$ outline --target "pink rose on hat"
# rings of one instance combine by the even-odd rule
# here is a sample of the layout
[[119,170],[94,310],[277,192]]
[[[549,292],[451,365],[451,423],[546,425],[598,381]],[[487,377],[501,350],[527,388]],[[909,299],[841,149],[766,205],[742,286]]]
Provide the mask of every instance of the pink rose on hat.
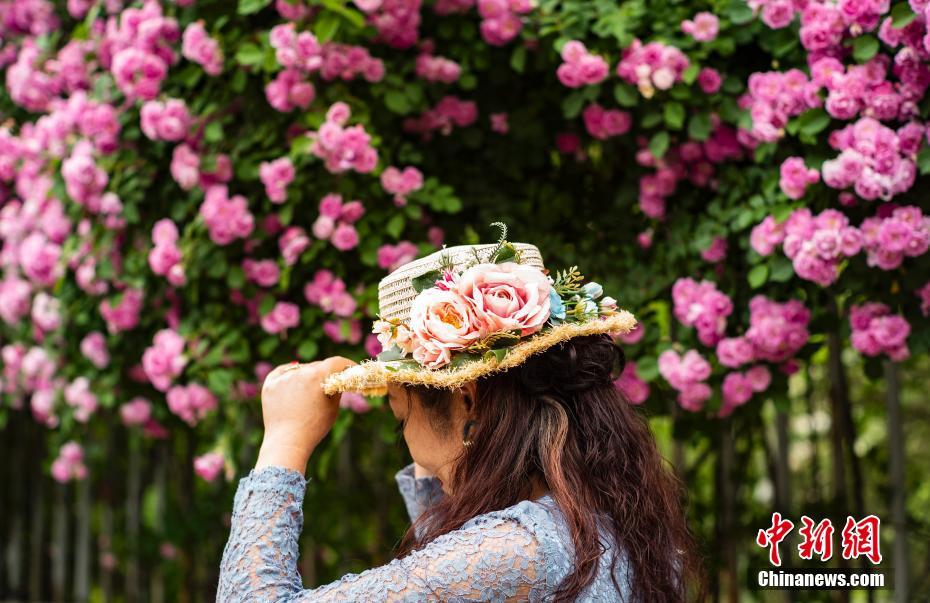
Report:
[[521,338],[542,329],[550,315],[550,283],[546,275],[536,267],[510,262],[504,262],[499,264],[478,264],[467,269],[459,276],[457,289],[459,294],[470,303],[478,319],[486,326],[489,333],[519,329]]
[[417,341],[412,355],[417,362],[429,368],[439,368],[451,362],[451,352],[463,349],[486,336],[489,332],[485,323],[478,318],[467,300],[454,291],[430,288],[421,291],[412,303],[409,325]]

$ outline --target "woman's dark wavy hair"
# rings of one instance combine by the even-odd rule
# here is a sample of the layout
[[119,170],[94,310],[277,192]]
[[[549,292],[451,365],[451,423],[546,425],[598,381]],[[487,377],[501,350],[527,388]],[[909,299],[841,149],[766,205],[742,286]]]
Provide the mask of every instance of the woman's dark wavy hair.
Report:
[[[474,404],[475,424],[469,434],[474,444],[464,449],[451,474],[452,492],[427,509],[416,523],[424,531],[419,538],[411,525],[397,549],[398,559],[462,525],[477,515],[506,508],[530,497],[534,480],[544,484],[564,515],[575,547],[574,570],[564,578],[555,595],[555,601],[573,601],[595,577],[602,548],[598,539],[597,513],[612,517],[610,529],[625,553],[631,569],[630,586],[640,602],[682,601],[703,596],[704,582],[694,541],[688,529],[682,505],[682,486],[660,456],[650,427],[612,383],[625,365],[625,355],[607,334],[575,337],[529,358],[516,368],[478,378]],[[448,431],[452,390],[416,385],[406,387],[428,411],[433,424]]]

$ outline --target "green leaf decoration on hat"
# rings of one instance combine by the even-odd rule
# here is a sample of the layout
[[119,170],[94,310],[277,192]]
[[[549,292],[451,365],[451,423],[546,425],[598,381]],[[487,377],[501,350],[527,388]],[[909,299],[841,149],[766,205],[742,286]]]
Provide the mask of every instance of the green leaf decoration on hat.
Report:
[[434,269],[422,275],[415,277],[411,280],[411,284],[417,293],[434,286],[436,281],[441,277],[442,273],[440,269]]

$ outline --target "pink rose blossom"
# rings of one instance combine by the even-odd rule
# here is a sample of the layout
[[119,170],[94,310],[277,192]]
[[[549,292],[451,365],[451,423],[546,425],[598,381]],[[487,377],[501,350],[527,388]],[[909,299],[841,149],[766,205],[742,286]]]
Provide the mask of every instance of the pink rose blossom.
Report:
[[340,408],[347,409],[356,414],[361,414],[369,411],[371,407],[366,398],[361,394],[354,392],[346,392],[341,395],[339,404]]
[[184,354],[185,344],[184,338],[172,329],[162,329],[155,335],[152,346],[146,349],[142,357],[142,366],[147,377],[155,388],[163,392],[168,390],[174,378],[180,375],[187,362],[187,358]]
[[127,426],[140,426],[146,424],[151,417],[151,405],[149,401],[142,397],[136,397],[120,406],[120,414],[123,424]]
[[175,385],[167,391],[166,397],[169,409],[173,413],[178,416],[190,426],[194,426],[210,412],[217,407],[217,399],[206,387],[197,383],[191,383],[185,386]]
[[225,465],[225,458],[220,452],[214,452],[195,457],[193,464],[195,473],[208,482],[213,482],[221,473]]
[[249,211],[246,199],[239,194],[229,198],[227,186],[223,185],[214,185],[207,189],[205,197],[199,212],[208,228],[210,238],[218,245],[227,245],[237,238],[245,238],[251,234],[254,228],[254,217]]
[[471,303],[456,291],[431,288],[421,291],[412,303],[409,326],[416,339],[416,346],[413,352],[413,357],[418,363],[432,369],[439,368],[451,362],[451,353],[462,349],[481,339],[491,332],[488,326],[477,317]]
[[262,329],[269,334],[274,334],[285,331],[290,328],[297,326],[300,320],[299,307],[295,304],[288,302],[278,301],[269,312],[261,317],[260,322]]
[[97,367],[101,369],[106,367],[109,363],[110,359],[104,336],[100,331],[93,331],[87,335],[81,340],[80,347],[81,353]]
[[697,78],[697,82],[702,91],[707,94],[713,94],[719,91],[722,84],[722,78],[718,71],[710,67],[704,67],[699,72]]
[[490,333],[519,329],[521,338],[536,332],[543,327],[550,315],[550,281],[538,268],[513,262],[505,262],[498,264],[478,264],[467,269],[457,279],[457,292],[472,305],[476,316]]
[[790,157],[783,162],[780,169],[780,179],[779,184],[782,191],[791,199],[798,199],[802,198],[808,185],[818,182],[821,174],[815,169],[809,169],[805,166],[803,158],[799,157]]
[[639,377],[636,371],[636,363],[632,361],[628,361],[625,366],[623,372],[620,377],[613,382],[615,387],[625,394],[630,403],[638,405],[643,403],[648,399],[650,391],[649,385]]
[[293,181],[295,174],[295,169],[291,161],[288,157],[282,157],[270,162],[261,162],[259,170],[259,175],[262,182],[265,187],[266,193],[271,201],[278,204],[286,202],[287,196],[287,186]]
[[577,88],[586,85],[598,84],[608,76],[609,66],[606,60],[589,52],[581,41],[573,40],[565,43],[561,51],[561,57],[564,62],[557,68],[556,75],[561,83],[570,88]]
[[719,19],[712,13],[704,11],[696,14],[693,19],[684,20],[681,24],[681,31],[691,36],[697,41],[702,42],[712,41],[717,37],[719,28]]

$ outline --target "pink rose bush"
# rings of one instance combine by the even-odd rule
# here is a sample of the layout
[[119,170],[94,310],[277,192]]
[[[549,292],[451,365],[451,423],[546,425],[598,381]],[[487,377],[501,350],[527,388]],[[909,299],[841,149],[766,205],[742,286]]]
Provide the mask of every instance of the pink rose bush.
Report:
[[222,453],[218,452],[213,452],[195,457],[193,464],[195,473],[207,482],[213,482],[222,472],[225,466],[225,459]]
[[87,466],[84,463],[84,451],[80,444],[74,441],[69,441],[62,445],[59,451],[58,457],[53,462],[51,468],[51,474],[54,479],[62,484],[72,480],[82,480],[86,478],[88,474]]
[[792,260],[795,272],[800,277],[825,287],[835,282],[839,278],[840,264],[844,258],[855,256],[861,250],[863,242],[862,232],[849,224],[848,218],[839,210],[827,209],[814,217],[806,207],[794,211],[784,224],[777,223],[771,215],[754,228],[750,237],[751,247],[762,256],[771,255],[777,245],[782,244],[785,255]]
[[532,11],[534,5],[531,0],[477,0],[478,13],[482,18],[480,29],[481,36],[488,44],[496,46],[504,45],[514,39],[522,31],[523,23],[520,17]]
[[345,126],[351,114],[349,106],[342,102],[337,102],[330,107],[326,114],[326,120],[319,130],[306,134],[312,142],[310,150],[313,154],[322,159],[327,170],[336,174],[352,170],[361,173],[370,173],[374,168],[378,159],[377,151],[371,144],[371,138],[362,125]]
[[648,383],[641,379],[637,373],[636,363],[632,361],[628,361],[625,366],[621,376],[614,381],[614,386],[623,393],[631,404],[642,404],[648,399],[650,392],[650,388]]
[[260,324],[263,330],[270,334],[274,334],[285,332],[289,329],[297,326],[300,321],[299,307],[295,304],[283,301],[277,301],[269,312],[261,316]]
[[216,245],[228,245],[238,238],[248,237],[254,229],[254,217],[249,210],[247,200],[241,195],[228,196],[228,187],[224,185],[214,185],[207,189],[204,200],[200,207],[199,213],[207,227],[211,238]]
[[711,388],[706,382],[712,373],[712,368],[709,362],[695,350],[688,350],[683,355],[674,350],[670,349],[661,353],[658,358],[658,364],[659,372],[678,393],[678,403],[684,409],[695,412],[701,410],[705,401],[713,394]]
[[771,372],[763,365],[757,365],[743,372],[730,372],[724,378],[722,385],[722,404],[717,416],[724,417],[729,416],[734,409],[747,403],[754,394],[765,391],[771,382]]
[[586,85],[598,84],[608,76],[609,66],[606,60],[599,56],[590,53],[581,41],[572,40],[564,44],[560,54],[563,62],[558,68],[556,73],[559,80],[562,84],[570,88],[576,88]]
[[260,178],[265,187],[266,194],[273,203],[282,203],[286,201],[287,197],[287,187],[293,180],[295,176],[295,169],[289,157],[282,157],[270,162],[262,162],[259,170]]
[[930,315],[930,280],[915,292],[920,300],[920,310],[922,315],[926,317]]
[[394,202],[396,206],[401,207],[407,204],[407,195],[418,190],[423,187],[423,175],[416,167],[409,166],[401,170],[393,166],[389,166],[382,173],[380,177],[381,184],[385,191],[394,195]]
[[698,72],[697,81],[699,86],[704,93],[709,94],[713,94],[718,92],[723,82],[723,77],[717,70],[711,67],[704,67]]
[[595,103],[586,107],[582,114],[586,129],[591,136],[603,140],[625,134],[631,129],[632,119],[628,112],[615,109],[607,110]]
[[191,426],[195,426],[200,420],[204,419],[209,412],[217,408],[218,401],[215,395],[204,386],[198,383],[190,383],[186,385],[176,385],[167,390],[166,397],[169,410]]
[[915,161],[902,151],[902,137],[898,133],[872,118],[865,117],[842,129],[830,133],[830,145],[841,152],[838,157],[825,162],[822,168],[824,183],[834,189],[844,189],[852,186],[858,196],[866,200],[887,200],[910,189],[914,182],[917,170]]
[[378,248],[377,258],[378,266],[390,272],[411,261],[417,257],[418,249],[416,245],[409,241],[402,241],[396,245],[386,244]]
[[346,343],[350,345],[355,345],[362,341],[362,336],[361,321],[357,319],[338,319],[336,320],[328,320],[323,323],[323,332],[329,339],[335,343]]
[[853,305],[850,310],[849,321],[852,333],[850,339],[853,347],[866,356],[877,356],[885,353],[891,360],[900,361],[907,359],[911,355],[906,342],[911,330],[911,326],[905,318],[898,314],[892,314],[890,308],[885,304],[872,302],[861,305]]
[[464,128],[474,123],[478,116],[477,105],[472,101],[463,100],[451,95],[447,95],[438,102],[435,107],[427,110],[418,117],[405,120],[403,126],[406,131],[420,134],[424,141],[431,139],[434,131],[446,136],[450,135],[455,127]]
[[779,185],[781,189],[789,198],[797,200],[803,197],[806,187],[819,181],[820,175],[819,171],[807,168],[802,157],[792,157],[785,160],[781,165]]
[[91,390],[90,382],[88,378],[82,376],[76,378],[64,388],[64,397],[66,404],[74,409],[74,419],[80,423],[87,423],[92,414],[98,409],[98,398]]
[[291,266],[295,265],[303,252],[309,247],[311,242],[305,230],[299,226],[291,226],[284,229],[278,240],[278,245],[281,256],[286,266]]
[[105,368],[110,363],[110,356],[106,344],[105,336],[100,331],[95,331],[88,334],[81,340],[80,347],[81,352],[93,365],[99,369]]
[[183,286],[187,281],[182,262],[182,251],[176,246],[180,235],[176,226],[169,218],[163,218],[157,222],[153,228],[152,235],[153,248],[149,251],[148,260],[149,266],[155,274],[166,276],[168,281],[175,286]]
[[105,322],[109,333],[114,334],[135,328],[138,324],[144,298],[143,290],[137,289],[127,289],[120,294],[118,301],[107,299],[100,303],[99,311]]
[[726,327],[726,320],[733,310],[733,305],[730,298],[718,290],[713,282],[705,281],[698,282],[689,278],[677,280],[672,289],[672,296],[674,304],[673,312],[676,318],[685,325],[695,327],[698,332],[698,338],[704,345],[711,346],[715,345],[723,335]]
[[186,26],[182,36],[182,55],[187,59],[202,66],[205,72],[212,76],[218,75],[222,72],[224,57],[218,41],[208,35],[201,20]]
[[353,224],[365,214],[365,209],[360,200],[355,200],[344,203],[341,195],[330,193],[322,198],[319,204],[319,215],[312,226],[312,231],[315,237],[322,240],[328,240],[335,247],[341,251],[347,251],[355,247],[359,242],[358,234]]
[[[891,209],[890,213],[886,211],[880,211],[880,216],[866,218],[860,226],[868,266],[875,267],[884,270],[893,270],[899,268],[906,257],[917,257],[926,254],[930,247],[930,216],[924,215],[918,206],[904,206]],[[887,206],[880,209],[886,210]]]
[[186,343],[182,336],[172,329],[162,329],[154,337],[152,346],[146,349],[142,356],[142,366],[146,376],[155,388],[163,392],[167,391],[176,377],[180,375],[189,360],[185,353]]
[[346,392],[341,395],[339,404],[340,408],[347,409],[356,414],[362,414],[368,412],[371,408],[371,406],[363,395],[353,392]]
[[340,317],[350,317],[356,310],[357,302],[351,293],[347,291],[345,282],[328,270],[323,269],[316,272],[312,281],[307,283],[303,290],[304,296],[308,303],[318,306],[324,311]]
[[141,128],[144,134],[152,140],[178,141],[182,140],[187,136],[187,132],[191,125],[192,120],[184,101],[179,99],[169,99],[165,102],[155,101],[146,102],[140,111],[141,121]]
[[762,142],[774,142],[785,136],[785,127],[790,119],[810,109],[820,107],[823,101],[818,95],[818,85],[810,81],[807,75],[799,69],[791,69],[784,72],[755,72],[748,78],[748,90],[739,100],[740,105],[751,113],[752,121],[751,129],[741,129],[740,134],[743,143],[753,147]]
[[636,38],[632,44],[623,51],[622,56],[616,68],[616,73],[619,77],[636,86],[644,97],[650,98],[654,95],[656,90],[668,90],[677,82],[681,80],[683,73],[690,63],[688,57],[676,47],[665,45],[659,42],[651,42],[644,44]]
[[151,417],[152,410],[151,403],[146,399],[140,396],[138,396],[120,406],[120,416],[124,425],[129,426],[139,426],[147,424]]
[[280,269],[277,263],[273,260],[255,260],[251,258],[245,258],[242,263],[243,272],[247,280],[254,282],[257,285],[263,287],[271,287],[277,284],[280,280]]
[[795,355],[808,342],[809,336],[808,326],[811,318],[811,312],[798,299],[780,303],[761,295],[756,295],[749,302],[750,318],[750,326],[745,335],[746,340],[753,346],[755,359],[770,362],[785,362]]
[[459,79],[461,75],[461,66],[456,62],[444,57],[432,55],[431,51],[425,50],[417,56],[415,67],[417,76],[425,80],[435,82],[442,82],[448,84],[453,83]]
[[701,252],[701,256],[706,262],[717,263],[722,262],[726,257],[728,248],[726,239],[722,237],[715,237],[712,241],[710,246],[705,249]]
[[705,11],[697,13],[692,19],[687,19],[681,22],[681,28],[682,32],[690,36],[695,40],[699,42],[706,42],[713,41],[717,37],[719,30],[719,20],[715,14]]

